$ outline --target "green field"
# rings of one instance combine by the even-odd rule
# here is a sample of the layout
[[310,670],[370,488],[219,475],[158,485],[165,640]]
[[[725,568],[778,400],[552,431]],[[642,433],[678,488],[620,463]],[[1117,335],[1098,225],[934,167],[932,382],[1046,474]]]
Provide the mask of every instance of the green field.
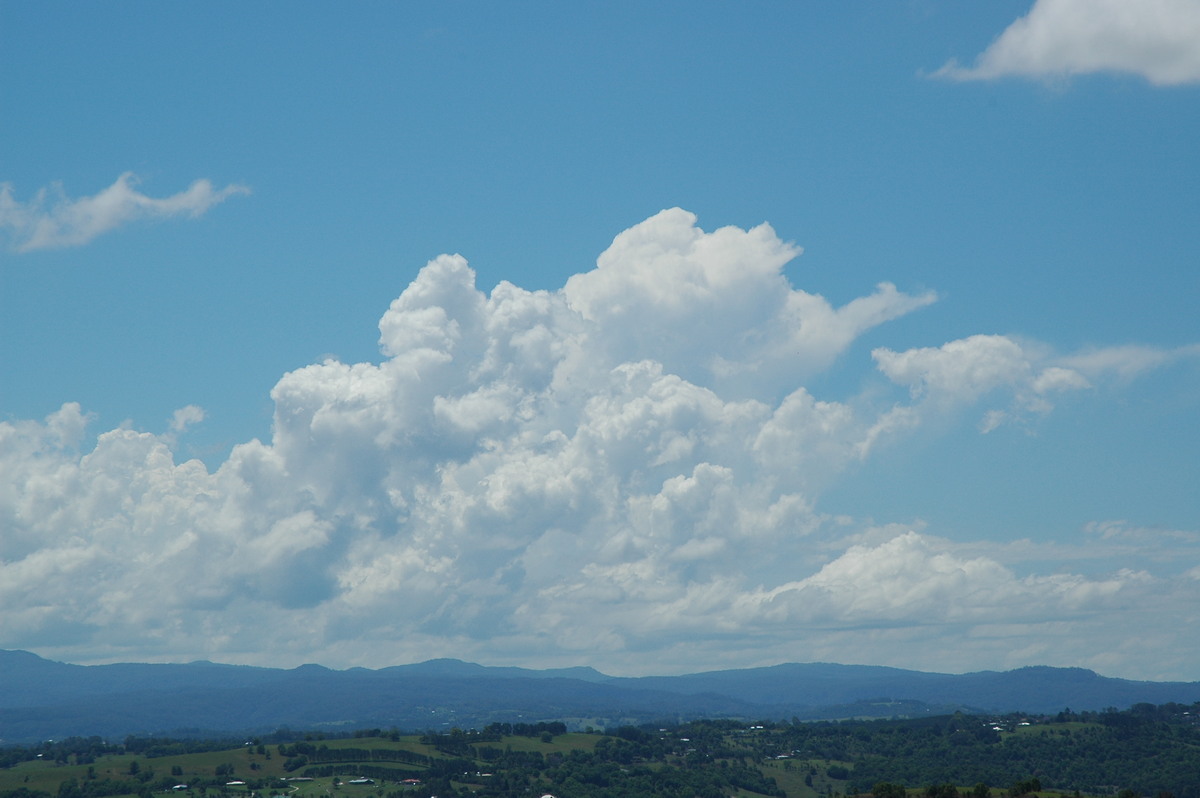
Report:
[[[468,757],[454,756],[421,741],[418,735],[305,740],[295,743],[238,746],[223,750],[153,756],[114,754],[100,756],[83,765],[73,756],[58,762],[39,759],[0,769],[0,795],[20,795],[20,789],[62,796],[62,785],[75,781],[87,798],[89,786],[122,781],[137,789],[104,795],[137,797],[148,793],[193,798],[204,796],[293,796],[297,798],[338,795],[372,798],[398,791],[420,793],[419,786],[402,784],[405,779],[418,779],[434,765],[457,760],[470,761],[473,769],[450,781],[457,789],[483,789],[492,776],[476,776],[494,769],[484,757],[488,749],[537,755],[544,758],[576,751],[591,752],[602,738],[599,734],[565,733],[550,738],[514,736],[470,744]],[[427,758],[430,763],[381,761],[338,761],[346,751],[399,752]],[[316,747],[320,753],[308,755],[306,764],[287,771],[288,762],[295,761],[287,753],[297,745]],[[373,774],[373,784],[351,784],[365,765],[388,775]],[[304,776],[312,768],[331,768],[331,775]]]
[[[183,798],[237,798],[287,796],[297,798],[383,798],[392,794],[424,795],[423,785],[403,785],[404,778],[417,778],[430,767],[413,762],[332,762],[348,751],[397,751],[428,758],[431,763],[447,763],[457,758],[412,735],[393,737],[351,738],[303,741],[323,753],[310,756],[307,764],[290,771],[285,770],[293,744],[243,745],[224,750],[154,756],[104,755],[89,763],[30,761],[0,771],[0,797],[21,788],[60,797],[62,785],[75,781],[86,792],[88,784],[103,784],[107,781],[136,783],[140,789],[108,794],[118,798],[145,798],[146,793]],[[605,736],[599,734],[569,733],[550,737],[509,736],[470,745],[471,757],[457,759],[471,762],[472,768],[450,780],[450,787],[458,793],[497,792],[494,782],[508,775],[485,758],[489,750],[511,755],[532,754],[550,763],[567,760],[574,752],[593,753]],[[752,769],[775,780],[789,798],[816,798],[834,783],[823,774],[828,763],[822,762],[814,787],[803,783],[808,770],[775,761],[755,765]],[[394,778],[380,778],[377,772],[372,784],[350,784],[362,764],[394,771]],[[660,762],[637,762],[642,767],[653,772],[683,765],[683,756],[671,756]],[[738,787],[727,794],[744,798],[760,798],[764,794]],[[332,774],[305,777],[304,772],[331,766]],[[536,798],[553,786],[534,783]]]

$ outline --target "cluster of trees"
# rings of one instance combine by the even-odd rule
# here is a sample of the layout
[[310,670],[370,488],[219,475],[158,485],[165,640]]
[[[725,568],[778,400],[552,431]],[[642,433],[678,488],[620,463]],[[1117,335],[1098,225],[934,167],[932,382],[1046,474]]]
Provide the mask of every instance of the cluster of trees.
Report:
[[[986,783],[980,782],[968,791],[960,791],[957,785],[950,783],[929,785],[924,791],[924,798],[989,798],[992,794],[992,790]],[[886,782],[882,782],[874,786],[871,795],[875,798],[907,798],[909,792],[903,785]],[[1017,798],[1038,793],[1041,789],[1040,781],[1035,777],[1014,783],[1007,792],[1008,798]]]
[[1094,794],[1112,794],[1125,787],[1143,796],[1171,792],[1177,798],[1200,798],[1200,728],[1189,708],[1150,712],[1144,708],[1127,711],[1031,718],[1017,716],[990,718],[964,715],[910,720],[801,724],[777,727],[759,740],[760,751],[772,746],[793,756],[853,762],[847,792],[868,793],[877,785],[990,785],[1016,796],[1037,791],[1029,784]]
[[567,726],[561,720],[551,722],[523,723],[506,723],[498,722],[490,724],[483,729],[482,734],[496,741],[506,736],[542,737],[546,735],[555,736],[567,733]]

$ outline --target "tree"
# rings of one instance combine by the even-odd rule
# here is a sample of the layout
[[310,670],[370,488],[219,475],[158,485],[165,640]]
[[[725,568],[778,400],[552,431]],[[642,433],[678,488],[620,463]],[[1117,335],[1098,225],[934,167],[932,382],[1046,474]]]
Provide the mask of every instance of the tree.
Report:
[[1020,796],[1038,792],[1041,790],[1040,778],[1034,777],[1033,778],[1015,783],[1009,790],[1009,795],[1013,798]]

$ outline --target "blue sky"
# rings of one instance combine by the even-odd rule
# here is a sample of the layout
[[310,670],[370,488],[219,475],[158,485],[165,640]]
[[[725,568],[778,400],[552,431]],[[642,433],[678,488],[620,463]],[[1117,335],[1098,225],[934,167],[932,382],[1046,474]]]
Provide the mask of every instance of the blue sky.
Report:
[[383,666],[447,655],[493,664],[587,664],[637,675],[822,659],[959,672],[1052,663],[1136,678],[1200,679],[1200,507],[1195,498],[1200,447],[1200,150],[1200,3],[1062,0],[973,4],[915,0],[895,3],[430,3],[0,4],[0,616],[0,644],[72,662],[139,660]]

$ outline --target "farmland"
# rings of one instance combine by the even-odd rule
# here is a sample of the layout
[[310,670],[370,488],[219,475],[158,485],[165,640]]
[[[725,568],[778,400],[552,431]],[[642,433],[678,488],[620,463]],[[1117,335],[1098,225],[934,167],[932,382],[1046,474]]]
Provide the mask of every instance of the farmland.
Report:
[[853,795],[996,798],[1020,795],[1149,795],[1200,798],[1200,736],[1191,707],[1141,705],[1129,711],[1038,716],[981,717],[961,714],[912,720],[854,720],[822,723],[713,721],[568,731],[564,723],[492,724],[481,730],[465,729],[409,734],[373,728],[340,735],[287,731],[248,740],[128,738],[117,744],[95,737],[46,742],[32,747],[6,749],[0,776],[0,798],[296,798],[425,798],[441,796],[598,798],[652,796],[663,798],[816,798]]

